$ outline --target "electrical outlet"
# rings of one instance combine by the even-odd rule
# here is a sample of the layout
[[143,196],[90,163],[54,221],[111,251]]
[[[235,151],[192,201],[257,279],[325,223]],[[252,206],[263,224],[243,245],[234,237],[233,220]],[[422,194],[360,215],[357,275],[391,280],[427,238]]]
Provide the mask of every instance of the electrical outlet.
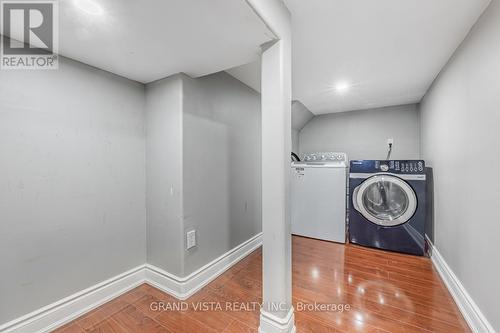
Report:
[[394,139],[392,138],[388,138],[387,141],[388,146],[390,144],[394,145],[392,144],[394,144]]
[[192,231],[188,231],[186,235],[186,249],[188,250],[196,246],[196,230],[190,230]]

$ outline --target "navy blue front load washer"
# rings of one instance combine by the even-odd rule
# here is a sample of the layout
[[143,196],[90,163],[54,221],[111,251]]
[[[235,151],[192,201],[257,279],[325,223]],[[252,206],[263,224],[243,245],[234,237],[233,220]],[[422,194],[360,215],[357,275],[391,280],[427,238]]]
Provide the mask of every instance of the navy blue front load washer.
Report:
[[365,246],[416,255],[425,255],[426,183],[425,163],[421,160],[352,160],[350,164],[350,176],[349,193],[350,197],[349,218],[349,242]]

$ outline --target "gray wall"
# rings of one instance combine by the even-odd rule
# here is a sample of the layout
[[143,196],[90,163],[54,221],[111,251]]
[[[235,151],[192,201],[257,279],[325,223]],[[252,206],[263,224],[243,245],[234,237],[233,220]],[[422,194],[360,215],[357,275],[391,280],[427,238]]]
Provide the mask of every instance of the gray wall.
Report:
[[[0,262],[9,269],[0,274],[0,323],[6,322],[147,262],[180,276],[187,275],[261,231],[260,163],[260,94],[223,72],[195,80],[181,74],[145,86],[61,57],[58,71],[2,71],[0,81]],[[198,247],[185,252],[185,230],[198,229]]]
[[3,268],[0,277],[0,324],[13,319],[142,264],[145,260],[145,203],[144,90],[142,85],[64,58],[60,58],[60,69],[53,71],[1,71],[0,78],[0,259]]
[[349,159],[384,159],[387,154],[387,138],[394,138],[392,159],[418,159],[420,155],[419,140],[419,115],[417,105],[408,105],[380,108],[376,109],[335,113],[317,116],[310,120],[300,132],[299,139],[301,157],[306,152],[328,151],[347,152]]
[[183,274],[183,207],[182,163],[183,159],[182,148],[182,129],[183,125],[182,106],[183,93],[182,88],[182,74],[171,77],[146,85],[146,166],[147,184],[146,188],[147,204],[147,262],[179,276]]
[[292,152],[299,154],[300,150],[299,134],[302,129],[314,116],[312,112],[299,101],[293,101],[291,109],[291,121],[292,127],[291,131],[292,135]]
[[186,275],[252,237],[261,231],[261,135],[260,94],[226,73],[224,72],[196,79],[184,76],[183,152],[184,210],[184,230],[197,229],[198,246],[186,252],[185,261],[185,271]]
[[500,115],[499,109],[500,101],[499,89],[500,85],[500,1],[494,0],[435,82],[421,104],[422,140],[422,155],[434,169],[435,221],[435,244],[446,261],[496,330],[500,331],[500,317],[498,313],[498,298],[500,291],[498,280],[500,269],[498,262],[498,238],[500,227],[497,209],[499,198],[500,179],[496,174],[500,161],[498,152]]
[[[260,95],[252,89],[225,73],[219,73],[201,78],[193,79],[181,74],[147,85],[147,140],[148,262],[179,276],[185,276],[255,235],[261,231],[261,174]],[[197,229],[197,247],[185,251],[186,231]]]

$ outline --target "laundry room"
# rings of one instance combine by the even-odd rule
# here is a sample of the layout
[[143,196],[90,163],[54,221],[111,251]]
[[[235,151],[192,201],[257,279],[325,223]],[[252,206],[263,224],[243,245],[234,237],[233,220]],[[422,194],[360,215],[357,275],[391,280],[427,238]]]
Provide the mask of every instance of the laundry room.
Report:
[[[425,161],[419,160],[420,152],[419,104],[414,104],[313,115],[302,103],[295,101],[292,105],[292,135],[295,136],[292,154],[295,160],[292,164],[292,234],[343,243],[348,233],[351,243],[359,243],[360,236],[356,234],[356,221],[348,221],[351,216],[356,219],[355,211],[362,211],[372,223],[367,224],[364,229],[374,224],[385,227],[384,231],[389,231],[387,224],[402,218],[405,210],[408,216],[420,217],[421,231],[411,233],[411,237],[419,236],[418,250],[409,252],[424,254],[426,234],[433,235],[432,230],[425,231],[426,226],[429,230],[434,226],[426,221],[431,218],[432,205],[428,205],[425,196],[429,193],[432,197],[432,179],[426,179],[433,174],[425,169]],[[363,245],[404,252],[403,248],[399,248],[381,242],[382,233],[376,231],[371,235],[367,235]],[[340,175],[341,179],[325,178],[321,174],[322,167],[333,166],[339,159],[343,161]],[[338,229],[339,235],[327,232],[333,217],[338,213],[339,224],[346,224],[345,230]],[[409,181],[416,176],[414,172],[420,174],[423,180],[409,186],[400,182],[400,178],[406,178],[405,173],[411,173]],[[369,186],[367,192],[356,199],[361,185]],[[370,172],[374,173],[363,177],[367,182],[358,182],[357,173],[366,174]],[[335,197],[330,204],[319,202],[329,197]],[[416,196],[414,190],[421,186],[420,198]],[[398,177],[392,182],[387,182],[392,173]],[[371,186],[365,184],[378,178],[381,182],[374,182]],[[347,188],[348,199],[342,200],[345,195],[343,188]],[[421,211],[411,210],[408,206],[420,207]],[[348,94],[348,87],[338,94]],[[405,202],[411,198],[415,198],[415,202]],[[320,222],[322,214],[325,223]],[[345,184],[340,186],[342,178]]]
[[108,0],[0,0],[0,264],[0,333],[374,333],[491,333],[500,332],[499,297],[496,236],[500,231],[495,207],[500,199],[498,178],[479,179],[499,165],[500,119],[500,0],[335,0],[168,0],[130,1]]

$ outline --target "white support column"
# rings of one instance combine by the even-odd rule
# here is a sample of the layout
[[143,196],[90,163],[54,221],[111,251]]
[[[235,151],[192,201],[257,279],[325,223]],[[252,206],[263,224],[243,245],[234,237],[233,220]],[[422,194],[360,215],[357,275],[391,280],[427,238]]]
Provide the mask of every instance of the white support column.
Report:
[[291,147],[291,37],[290,14],[281,0],[247,0],[255,11],[279,39],[263,47],[262,62],[262,81],[261,85],[262,103],[262,212],[263,234],[263,299],[264,305],[261,311],[259,333],[288,333],[295,332],[294,318],[292,302],[291,267],[291,239],[289,193],[290,159]]
[[280,39],[264,51],[262,58],[262,173],[263,262],[263,296],[264,306],[261,312],[260,326],[259,330],[263,333],[286,333],[295,331],[291,292],[291,239],[289,205],[289,185],[291,138],[291,101],[289,71],[285,62],[287,46],[285,42]]

